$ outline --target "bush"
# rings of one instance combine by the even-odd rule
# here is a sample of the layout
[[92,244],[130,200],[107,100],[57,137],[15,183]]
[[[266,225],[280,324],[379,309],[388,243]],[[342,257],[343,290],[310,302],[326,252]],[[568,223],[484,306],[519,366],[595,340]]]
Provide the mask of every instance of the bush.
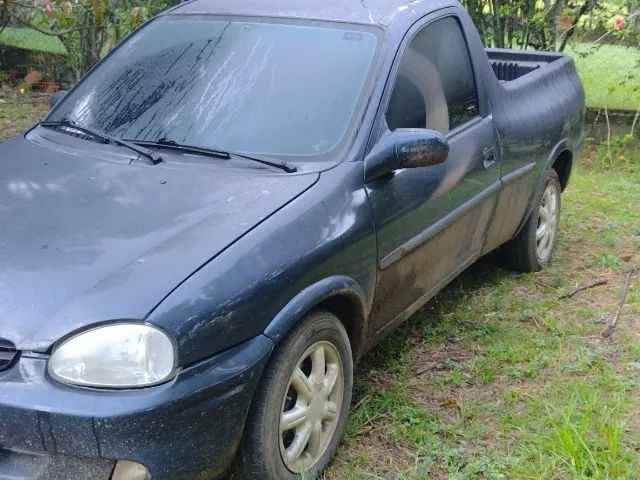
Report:
[[574,36],[593,40],[622,43],[636,47],[640,39],[640,4],[635,0],[460,0],[473,18],[484,43],[488,46],[504,48],[534,48],[540,50],[564,50],[568,40]]
[[30,51],[16,48],[6,47],[0,46],[0,69],[4,71],[4,79],[1,83],[16,83],[21,80],[31,71],[39,71],[42,75],[42,80],[57,82],[66,85],[71,85],[74,81],[73,71],[69,65],[68,60],[65,56],[51,53]]
[[77,80],[96,63],[110,46],[120,41],[123,37],[152,16],[178,2],[178,0],[105,0],[41,0],[31,3],[4,2],[0,0],[0,9],[11,9],[11,17],[41,33],[59,39],[68,53],[68,60]]

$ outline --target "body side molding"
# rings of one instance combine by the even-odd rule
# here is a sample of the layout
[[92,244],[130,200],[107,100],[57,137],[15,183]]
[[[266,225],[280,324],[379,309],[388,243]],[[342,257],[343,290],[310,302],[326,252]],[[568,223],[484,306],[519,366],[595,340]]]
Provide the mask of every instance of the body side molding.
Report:
[[501,182],[497,180],[481,193],[460,206],[456,209],[391,252],[380,261],[379,269],[385,269],[405,256],[454,223],[459,218],[500,190]]

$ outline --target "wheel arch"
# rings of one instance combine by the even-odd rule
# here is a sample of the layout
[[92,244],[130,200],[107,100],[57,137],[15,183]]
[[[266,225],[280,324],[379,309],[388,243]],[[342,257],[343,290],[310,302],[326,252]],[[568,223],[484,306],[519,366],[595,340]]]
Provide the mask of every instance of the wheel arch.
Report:
[[284,338],[289,331],[311,311],[317,309],[323,309],[329,311],[338,317],[343,324],[349,336],[354,359],[358,359],[364,350],[365,338],[365,326],[367,315],[365,295],[362,289],[354,279],[346,276],[332,276],[319,281],[307,287],[292,299],[273,319],[264,331],[264,335],[271,339],[276,345]]
[[560,151],[555,156],[553,160],[550,164],[552,168],[556,171],[560,180],[561,190],[564,191],[567,187],[572,170],[573,164],[573,152],[564,145],[565,148]]
[[561,185],[562,192],[568,184],[572,170],[574,154],[570,147],[567,139],[563,139],[557,143],[546,160],[541,170],[534,190],[530,197],[529,204],[521,221],[517,229],[512,238],[515,238],[523,229],[531,213],[533,205],[533,200],[541,187],[541,184],[544,177],[544,173],[548,168],[553,168],[559,176]]

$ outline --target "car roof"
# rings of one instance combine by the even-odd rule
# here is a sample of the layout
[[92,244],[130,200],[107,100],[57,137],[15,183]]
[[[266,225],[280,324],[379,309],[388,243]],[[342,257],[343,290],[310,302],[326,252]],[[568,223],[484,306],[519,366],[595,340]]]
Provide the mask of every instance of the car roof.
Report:
[[207,14],[273,17],[369,24],[387,26],[394,22],[403,23],[423,16],[433,11],[446,7],[459,5],[456,0],[298,0],[190,0],[170,10],[170,14]]

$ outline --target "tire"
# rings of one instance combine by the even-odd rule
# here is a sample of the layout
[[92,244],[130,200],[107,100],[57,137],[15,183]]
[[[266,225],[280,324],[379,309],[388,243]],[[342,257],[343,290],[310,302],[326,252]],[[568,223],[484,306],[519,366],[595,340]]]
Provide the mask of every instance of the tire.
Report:
[[[520,272],[531,272],[540,271],[550,263],[556,246],[561,207],[561,187],[558,175],[554,169],[550,168],[544,174],[543,180],[539,189],[536,193],[532,210],[528,219],[521,231],[516,237],[499,248],[498,255],[505,267]],[[545,235],[539,239],[542,223],[546,223]],[[555,197],[555,206],[552,204]]]
[[[231,480],[286,480],[315,478],[330,462],[335,454],[343,433],[351,400],[353,381],[353,361],[349,339],[344,327],[336,316],[326,311],[317,311],[310,314],[290,332],[274,352],[264,372],[251,406],[242,441],[232,469]],[[282,412],[289,412],[288,419],[297,426],[288,429],[284,427],[285,417]],[[306,407],[306,414],[301,421],[302,413]],[[323,371],[322,382],[318,373]],[[301,371],[306,381],[299,376]],[[321,368],[323,356],[325,366]],[[298,374],[293,380],[294,372]]]

